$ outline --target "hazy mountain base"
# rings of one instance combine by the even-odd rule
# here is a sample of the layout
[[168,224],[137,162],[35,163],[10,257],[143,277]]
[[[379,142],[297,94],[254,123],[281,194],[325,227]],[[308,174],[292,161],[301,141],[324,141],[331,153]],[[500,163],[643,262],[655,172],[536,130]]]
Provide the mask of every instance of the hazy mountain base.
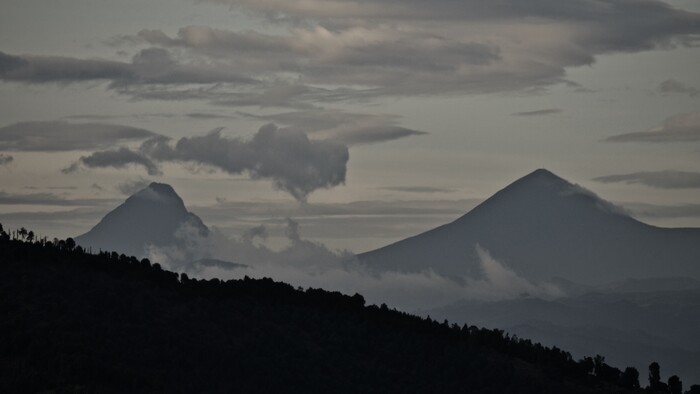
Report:
[[[461,301],[445,307],[423,311],[419,314],[457,322],[467,321],[484,326],[501,328],[511,333],[568,349],[577,357],[604,352],[610,362],[616,365],[633,365],[641,371],[652,361],[659,362],[665,374],[682,376],[690,383],[700,383],[700,287],[696,281],[684,278],[675,280],[666,279],[662,280],[628,281],[605,287],[604,289],[549,301],[535,298],[512,299],[493,302]],[[651,291],[639,292],[640,285]]]
[[13,241],[0,237],[0,333],[0,392],[456,392],[487,393],[618,393],[631,392],[616,386],[620,372],[602,363],[572,361],[567,353],[503,336],[503,332],[441,324],[375,306],[365,307],[364,298],[317,290],[302,291],[272,280],[198,281],[163,270],[158,265],[117,254],[88,255],[68,242],[59,247],[49,244]]

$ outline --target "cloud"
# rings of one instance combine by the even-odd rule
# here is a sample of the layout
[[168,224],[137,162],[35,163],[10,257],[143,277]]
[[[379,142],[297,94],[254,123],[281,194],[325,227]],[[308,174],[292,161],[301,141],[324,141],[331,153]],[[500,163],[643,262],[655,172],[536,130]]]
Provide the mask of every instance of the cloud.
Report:
[[174,34],[148,29],[112,40],[114,44],[135,46],[142,49],[130,62],[45,56],[0,54],[0,79],[28,83],[97,81],[109,81],[111,88],[137,99],[172,100],[204,100],[222,105],[237,106],[288,107],[303,109],[337,100],[365,100],[383,96],[463,94],[538,90],[556,83],[566,83],[566,68],[593,64],[599,55],[622,52],[626,53],[694,45],[700,32],[700,14],[673,8],[660,0],[569,0],[565,2],[548,0],[465,0],[407,1],[381,0],[370,2],[364,0],[208,0],[215,3],[228,5],[249,16],[255,14],[278,24],[274,34],[251,30],[234,31],[203,26],[184,26]]
[[0,166],[4,166],[10,164],[14,159],[14,157],[10,155],[4,154],[0,154]]
[[349,113],[337,110],[311,110],[305,111],[292,112],[270,115],[257,116],[249,114],[244,114],[249,117],[268,120],[287,126],[292,129],[304,130],[312,137],[318,139],[325,139],[338,141],[348,145],[356,145],[377,143],[418,135],[425,135],[425,132],[402,127],[397,124],[400,117],[386,114],[371,114]]
[[627,174],[622,174],[603,176],[592,179],[597,182],[608,183],[616,183],[639,184],[661,189],[677,189],[700,188],[700,173],[669,170],[664,171],[646,172],[639,172]]
[[237,138],[229,138],[222,136],[220,128],[203,136],[185,137],[178,140],[173,146],[165,139],[153,139],[145,142],[141,148],[141,152],[154,160],[161,161],[191,162],[205,166],[216,168],[231,174],[247,173],[254,179],[271,179],[276,188],[286,191],[300,201],[305,201],[309,193],[317,189],[330,188],[344,183],[349,157],[348,147],[337,142],[324,140],[312,140],[303,132],[295,130],[282,130],[273,124],[267,124],[259,129],[252,139],[247,141]]
[[154,176],[162,174],[157,164],[143,154],[124,147],[113,150],[108,150],[95,152],[88,156],[81,157],[78,161],[63,169],[62,172],[68,174],[76,172],[82,165],[89,168],[105,168],[109,167],[116,168],[125,168],[131,165],[141,166],[145,168],[148,174]]
[[647,131],[635,132],[608,137],[607,142],[639,142],[660,143],[683,142],[689,142],[700,141],[700,112],[679,114],[667,118],[661,126],[653,128]]
[[534,110],[535,111],[516,112],[511,115],[516,116],[522,116],[526,117],[531,116],[541,116],[554,114],[563,112],[563,110],[558,108],[548,108],[550,109]]
[[164,48],[148,48],[142,50],[134,56],[131,63],[97,59],[81,59],[68,57],[23,55],[17,56],[0,52],[0,80],[31,83],[73,83],[89,81],[111,81],[111,88],[126,88],[130,85],[169,84],[195,84],[228,83],[248,84],[256,82],[252,79],[242,76],[225,67],[219,67],[203,64],[180,64]]
[[[176,270],[183,270],[196,277],[229,279],[244,277],[270,277],[296,286],[330,288],[348,294],[360,293],[372,304],[384,303],[408,311],[446,305],[462,299],[496,300],[522,297],[523,293],[544,298],[554,298],[564,295],[557,287],[547,284],[536,284],[525,280],[491,257],[487,251],[479,249],[482,272],[481,278],[465,278],[462,284],[429,271],[421,273],[369,272],[349,252],[329,250],[322,244],[304,239],[300,233],[299,223],[287,218],[286,223],[287,245],[279,250],[272,250],[263,242],[254,243],[251,236],[227,237],[215,228],[208,237],[203,237],[195,229],[184,227],[177,232],[178,242],[173,245],[159,248],[151,247],[149,259]],[[195,262],[203,259],[212,259],[246,265],[227,269],[221,264],[217,266],[206,266]]]
[[691,97],[697,97],[700,93],[700,89],[685,84],[674,79],[668,79],[659,84],[658,90],[663,93],[671,93],[686,94]]
[[384,190],[395,191],[413,193],[425,193],[429,194],[436,193],[451,193],[457,191],[454,189],[433,187],[419,186],[394,186],[392,187],[380,187]]
[[135,193],[147,187],[152,181],[146,179],[141,177],[137,179],[133,180],[124,182],[117,185],[116,188],[122,195],[130,196]]
[[51,152],[98,149],[133,141],[140,141],[158,135],[147,130],[128,126],[102,123],[72,123],[64,121],[44,121],[40,122],[21,122],[0,128],[0,150],[9,151],[38,151]]
[[275,22],[283,22],[290,26],[288,34],[272,35],[251,31],[235,32],[200,26],[184,26],[174,37],[157,30],[143,30],[137,36],[151,45],[186,48],[203,55],[218,58],[239,57],[241,67],[261,67],[269,72],[294,72],[313,84],[335,83],[375,88],[375,94],[442,94],[450,92],[474,92],[516,90],[543,86],[564,81],[564,68],[592,64],[598,55],[617,52],[632,52],[692,44],[700,30],[699,14],[675,9],[663,2],[655,0],[630,1],[572,0],[566,2],[503,0],[486,2],[479,0],[395,1],[329,0],[209,0],[263,16]]
[[624,203],[625,208],[631,212],[636,217],[656,219],[696,218],[700,218],[700,204],[661,205],[641,203]]
[[4,191],[0,191],[0,205],[32,205],[55,206],[93,206],[113,203],[115,200],[101,199],[72,199],[52,193],[32,193],[20,194],[8,193]]

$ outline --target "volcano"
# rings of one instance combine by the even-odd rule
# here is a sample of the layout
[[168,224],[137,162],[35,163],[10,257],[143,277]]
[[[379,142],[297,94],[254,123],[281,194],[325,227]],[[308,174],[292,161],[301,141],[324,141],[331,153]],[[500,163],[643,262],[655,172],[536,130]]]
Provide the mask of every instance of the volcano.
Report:
[[689,277],[700,279],[700,228],[660,228],[643,223],[630,216],[622,209],[600,198],[590,191],[571,183],[544,169],[538,169],[506,187],[463,216],[453,222],[376,250],[361,254],[357,257],[372,270],[380,271],[422,272],[427,271],[454,278],[478,277],[482,274],[476,250],[477,245],[491,252],[492,256],[519,275],[532,280],[548,280],[560,278],[583,284],[601,284],[629,278],[670,277]]
[[110,212],[95,226],[88,232],[75,238],[76,243],[84,247],[92,247],[93,251],[100,249],[122,253],[139,257],[144,257],[148,245],[159,246],[165,246],[177,243],[176,232],[186,230],[193,230],[204,236],[208,235],[209,231],[200,218],[187,210],[182,199],[170,185],[155,182],[127,198],[125,202]]

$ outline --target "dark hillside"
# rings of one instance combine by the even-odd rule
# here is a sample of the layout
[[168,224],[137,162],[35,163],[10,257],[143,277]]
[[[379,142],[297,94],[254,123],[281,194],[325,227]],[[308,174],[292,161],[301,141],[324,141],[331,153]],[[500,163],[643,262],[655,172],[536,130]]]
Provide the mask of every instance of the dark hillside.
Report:
[[0,247],[0,392],[447,392],[500,393],[626,393],[620,371],[594,360],[573,361],[568,353],[504,335],[502,331],[447,325],[376,306],[366,306],[360,294],[352,297],[316,289],[301,290],[271,280],[197,281],[161,269],[159,265],[116,254],[89,255],[68,241],[55,245],[43,242],[29,243],[1,236]]

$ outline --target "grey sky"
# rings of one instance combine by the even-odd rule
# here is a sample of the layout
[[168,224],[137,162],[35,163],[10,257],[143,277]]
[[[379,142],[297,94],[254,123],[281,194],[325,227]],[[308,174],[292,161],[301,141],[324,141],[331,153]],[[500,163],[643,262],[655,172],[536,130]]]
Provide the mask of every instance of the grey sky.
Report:
[[[700,188],[680,185],[700,169],[699,73],[700,5],[689,0],[591,1],[506,0],[478,1],[315,0],[195,0],[109,1],[65,0],[60,6],[36,0],[7,0],[0,11],[0,181],[6,202],[0,201],[0,221],[23,226],[22,217],[49,235],[68,236],[90,227],[86,218],[62,229],[57,223],[60,206],[102,212],[102,201],[116,201],[146,178],[172,184],[188,205],[216,211],[221,199],[248,207],[246,201],[306,201],[305,206],[339,206],[363,200],[387,209],[401,201],[479,201],[534,169],[544,167],[609,199],[650,207],[687,207],[700,200]],[[407,236],[460,216],[456,210],[427,219],[404,211],[383,224],[377,215],[363,223],[365,213],[353,211],[340,219],[321,210],[311,219],[305,216],[299,221],[306,234],[326,238],[330,245],[363,251],[379,242],[349,232],[384,233],[383,242]],[[236,231],[269,221],[282,223],[282,213],[272,210],[245,214],[233,226],[224,215],[202,215],[206,222]],[[700,217],[677,208],[672,216],[651,213],[642,219],[655,224],[700,226]],[[32,212],[53,212],[43,225]],[[57,196],[54,187],[74,187]],[[24,197],[26,204],[8,203]]]

